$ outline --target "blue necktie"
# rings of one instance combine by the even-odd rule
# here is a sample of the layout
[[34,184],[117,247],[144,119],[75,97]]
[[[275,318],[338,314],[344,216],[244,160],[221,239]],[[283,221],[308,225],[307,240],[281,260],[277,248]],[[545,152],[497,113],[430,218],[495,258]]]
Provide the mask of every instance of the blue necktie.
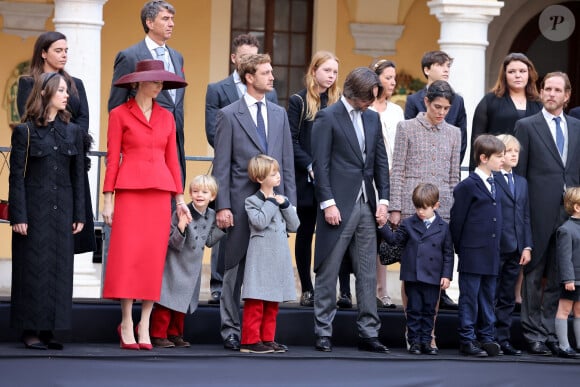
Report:
[[432,222],[429,220],[424,220],[424,224],[427,230],[429,228]]
[[257,132],[262,146],[266,154],[267,150],[267,138],[266,134],[265,125],[261,111],[261,108],[262,102],[258,102],[256,103],[257,109]]
[[564,151],[564,147],[565,141],[563,131],[560,124],[561,120],[561,117],[556,117],[552,119],[555,121],[556,127],[556,142],[558,150],[561,156],[563,156]]
[[491,187],[490,191],[493,199],[497,198],[496,197],[496,189],[494,180],[495,179],[491,176],[487,178],[487,182],[489,183]]
[[506,178],[507,178],[508,186],[513,197],[514,196],[515,198],[515,187],[513,179],[513,175],[511,172],[505,174]]
[[[166,71],[173,72],[172,66],[170,62],[166,60],[165,51],[165,47],[155,47],[154,50],[156,54],[157,58],[156,59],[161,61],[164,63],[164,67]],[[175,89],[170,89],[166,91],[168,91],[170,95],[175,103],[175,99],[176,93]]]

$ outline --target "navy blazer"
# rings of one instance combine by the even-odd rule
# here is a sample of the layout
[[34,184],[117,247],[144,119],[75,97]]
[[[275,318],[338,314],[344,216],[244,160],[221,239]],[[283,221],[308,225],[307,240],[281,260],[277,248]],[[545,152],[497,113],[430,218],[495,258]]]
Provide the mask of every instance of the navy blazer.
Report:
[[580,119],[580,106],[570,109],[568,115],[573,117],[577,119]]
[[404,246],[401,260],[400,279],[404,281],[416,281],[439,286],[442,278],[452,279],[454,260],[453,246],[449,226],[437,213],[435,219],[427,230],[423,222],[416,214],[403,220],[399,228],[394,233],[387,224],[378,230],[380,234],[388,243]]
[[[232,74],[226,78],[218,82],[208,84],[206,92],[205,126],[207,140],[210,146],[214,147],[214,143],[216,128],[216,120],[218,111],[234,102],[238,101],[239,99],[238,91]],[[267,100],[276,104],[278,104],[277,95],[275,89],[266,94]]]
[[[467,143],[467,118],[463,98],[456,93],[449,111],[444,120],[451,125],[455,126],[460,129],[461,135],[460,162],[462,162],[466,151]],[[419,112],[426,112],[426,107],[424,101],[426,93],[426,88],[408,96],[405,106],[404,115],[406,120],[415,118]]]
[[494,199],[482,180],[477,174],[472,173],[454,188],[454,203],[451,209],[450,228],[455,249],[458,255],[458,271],[463,272],[482,275],[497,275],[499,271],[500,253],[500,243],[502,227],[501,214],[501,202],[502,190],[496,188],[496,198]]
[[524,248],[528,247],[533,248],[532,236],[530,220],[530,212],[528,196],[528,188],[526,179],[513,173],[515,197],[512,193],[502,172],[494,172],[494,177],[497,189],[502,189],[501,203],[502,223],[502,234],[500,244],[500,250],[502,254],[515,253],[521,254]]

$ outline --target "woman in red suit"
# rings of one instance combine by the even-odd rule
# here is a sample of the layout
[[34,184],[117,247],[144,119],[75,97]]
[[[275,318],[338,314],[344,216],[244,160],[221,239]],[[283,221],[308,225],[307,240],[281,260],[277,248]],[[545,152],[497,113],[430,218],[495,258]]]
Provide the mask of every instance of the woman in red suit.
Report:
[[[109,116],[106,172],[103,189],[104,195],[103,221],[112,227],[103,293],[103,298],[120,299],[122,310],[122,321],[118,328],[122,349],[152,349],[149,334],[149,320],[154,301],[159,300],[165,257],[168,244],[171,216],[171,195],[175,198],[178,213],[186,213],[191,221],[191,215],[184,201],[181,175],[175,143],[176,130],[173,115],[156,103],[155,99],[162,89],[173,89],[187,86],[183,78],[164,70],[164,62],[155,60],[144,60],[137,63],[135,72],[119,78],[115,83],[115,87],[136,88],[136,96],[111,111]],[[142,299],[141,319],[137,326],[133,327],[132,308],[134,299]],[[113,192],[115,197],[113,206]]]

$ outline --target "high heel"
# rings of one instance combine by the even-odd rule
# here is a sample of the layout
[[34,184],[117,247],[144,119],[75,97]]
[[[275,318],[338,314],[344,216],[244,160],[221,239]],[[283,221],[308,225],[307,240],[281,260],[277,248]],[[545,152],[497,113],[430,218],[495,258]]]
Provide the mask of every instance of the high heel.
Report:
[[120,348],[122,349],[135,350],[139,350],[140,348],[139,344],[137,343],[126,344],[123,340],[121,332],[121,325],[120,323],[117,329],[117,330],[120,340]]
[[[138,342],[139,349],[147,350],[151,350],[153,349],[153,345],[149,343],[142,343]],[[136,339],[138,340],[139,335],[138,330],[139,332],[139,325],[138,325],[136,326],[135,327],[135,331]]]

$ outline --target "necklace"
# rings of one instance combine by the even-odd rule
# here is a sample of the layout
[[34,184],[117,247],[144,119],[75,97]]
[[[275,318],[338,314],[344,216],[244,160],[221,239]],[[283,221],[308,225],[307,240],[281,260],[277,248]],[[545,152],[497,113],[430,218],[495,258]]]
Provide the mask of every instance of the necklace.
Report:
[[142,109],[143,114],[145,114],[150,111],[151,111],[152,107],[152,105],[150,106],[149,107],[144,109],[144,108],[140,106],[141,111]]

